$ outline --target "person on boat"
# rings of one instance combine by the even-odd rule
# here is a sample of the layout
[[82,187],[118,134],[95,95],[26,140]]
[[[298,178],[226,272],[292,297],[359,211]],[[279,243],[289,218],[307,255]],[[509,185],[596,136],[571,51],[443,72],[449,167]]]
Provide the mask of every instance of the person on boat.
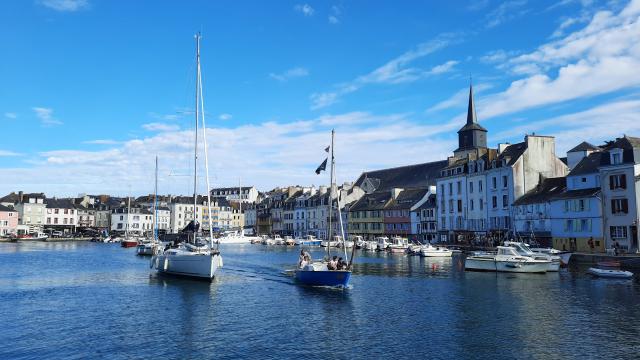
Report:
[[308,264],[308,253],[307,253],[303,250],[301,250],[299,258],[299,262],[298,264],[299,268],[302,268]]
[[341,256],[338,260],[337,270],[345,270],[346,268],[346,263]]
[[594,249],[594,244],[593,237],[592,237],[588,240],[588,244],[590,248],[590,252],[593,253]]
[[332,256],[334,257],[330,260],[329,261],[327,265],[328,270],[337,270],[338,263],[337,258],[337,256]]

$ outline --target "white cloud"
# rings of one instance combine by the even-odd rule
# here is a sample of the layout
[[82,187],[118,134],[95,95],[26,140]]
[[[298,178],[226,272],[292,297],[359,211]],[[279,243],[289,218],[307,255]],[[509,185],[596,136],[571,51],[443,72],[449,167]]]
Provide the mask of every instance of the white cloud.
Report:
[[295,10],[301,13],[305,16],[312,16],[315,12],[315,10],[308,4],[298,4],[294,6],[294,10]]
[[[330,128],[336,128],[336,150],[338,181],[354,180],[362,170],[443,159],[455,145],[456,139],[454,131],[460,126],[461,119],[445,124],[425,124],[424,119],[413,119],[407,114],[391,114],[379,115],[366,112],[354,112],[345,114],[326,114],[313,119],[284,122],[270,122],[232,127],[212,127],[207,129],[211,177],[213,186],[236,184],[239,177],[263,190],[291,184],[327,184],[327,176],[316,176],[314,170],[325,155],[323,149],[330,140]],[[147,179],[153,176],[154,156],[158,154],[160,163],[160,193],[189,194],[192,180],[187,176],[170,176],[167,174],[192,174],[193,148],[193,131],[180,130],[156,133],[146,138],[126,141],[108,148],[94,151],[82,151],[71,148],[44,152],[38,155],[36,162],[27,168],[3,169],[4,176],[0,178],[0,193],[13,190],[16,184],[21,184],[25,191],[36,190],[58,195],[74,195],[80,192],[126,194],[130,183],[133,193],[148,193],[152,190]],[[200,152],[199,161],[204,158]],[[198,183],[204,184],[202,177]]]
[[282,73],[270,73],[269,76],[271,78],[281,82],[285,82],[293,78],[305,77],[309,75],[309,71],[305,68],[301,67],[296,67],[287,70]]
[[5,112],[4,115],[4,117],[8,119],[12,119],[12,120],[17,118],[17,114],[13,112]]
[[607,11],[598,11],[585,27],[568,34],[564,37],[539,46],[535,51],[517,56],[508,60],[500,66],[515,74],[526,76],[512,82],[505,91],[487,96],[478,107],[479,115],[484,119],[546,105],[566,102],[614,92],[640,86],[640,46],[640,1],[634,0],[617,14]]
[[528,11],[521,9],[527,2],[526,0],[512,0],[510,1],[502,2],[499,6],[490,12],[486,16],[486,27],[489,28],[495,27],[503,23],[514,19],[525,14]]
[[230,120],[232,117],[232,115],[227,113],[223,113],[218,116],[218,119],[223,121]]
[[109,139],[95,139],[97,140],[93,140],[83,141],[84,144],[104,145],[110,145],[117,144],[120,142],[115,140]]
[[582,111],[539,121],[529,121],[525,125],[514,127],[496,134],[491,137],[499,141],[512,139],[526,133],[543,132],[547,135],[556,135],[556,150],[558,154],[562,154],[582,141],[588,141],[596,144],[621,136],[626,133],[631,135],[640,133],[640,122],[637,117],[640,112],[640,100],[617,100]]
[[330,15],[328,16],[328,20],[330,24],[338,24],[340,21],[339,17],[342,13],[342,7],[337,5],[333,5],[331,8]]
[[310,97],[312,103],[310,108],[314,110],[326,107],[337,102],[339,97],[356,91],[369,84],[397,84],[413,82],[431,75],[436,75],[451,70],[458,61],[449,61],[443,64],[436,66],[429,70],[408,66],[415,60],[422,58],[447,46],[458,41],[460,37],[450,33],[438,35],[434,40],[419,44],[416,48],[406,52],[388,62],[367,74],[360,76],[349,82],[337,85],[337,90],[318,93],[313,93]]
[[40,120],[42,126],[49,127],[63,124],[63,122],[53,117],[53,109],[49,108],[39,107],[33,107],[32,109]]
[[87,0],[41,0],[40,3],[44,6],[60,12],[73,12],[88,8],[89,4]]
[[0,150],[0,157],[10,157],[21,156],[22,154],[13,151],[5,150]]
[[484,8],[489,5],[489,0],[471,0],[470,4],[467,6],[467,10],[471,11],[475,11],[480,10]]
[[177,111],[176,113],[168,114],[161,114],[153,112],[149,112],[149,116],[155,119],[166,121],[174,121],[179,119],[182,118],[186,111]]
[[[461,89],[449,98],[438,103],[428,108],[426,112],[434,112],[446,109],[460,107],[466,107],[468,103],[469,89],[470,88],[466,87]],[[476,98],[482,93],[486,90],[492,88],[492,85],[487,83],[481,83],[473,86],[474,96]]]
[[340,22],[338,18],[337,17],[333,15],[329,15],[328,18],[329,23],[334,24],[338,24]]
[[157,132],[167,132],[180,130],[178,125],[161,123],[153,122],[155,123],[150,123],[144,124],[143,123],[142,128],[148,131]]

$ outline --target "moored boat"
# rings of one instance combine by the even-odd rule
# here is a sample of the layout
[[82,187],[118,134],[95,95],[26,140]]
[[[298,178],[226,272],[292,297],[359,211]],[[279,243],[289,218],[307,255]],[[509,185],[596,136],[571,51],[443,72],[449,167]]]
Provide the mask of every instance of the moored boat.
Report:
[[316,237],[312,235],[308,235],[303,238],[299,239],[296,239],[296,245],[307,246],[320,246],[322,241],[316,238]]
[[508,246],[515,248],[518,254],[536,259],[542,260],[546,260],[550,261],[549,267],[547,271],[555,272],[559,271],[561,264],[561,258],[558,256],[552,255],[548,253],[538,253],[534,252],[525,244],[521,242],[505,241],[503,245]]
[[563,251],[551,248],[531,248],[532,249],[529,249],[535,253],[539,253],[548,254],[553,256],[557,256],[560,258],[561,266],[568,266],[569,264],[570,259],[572,255],[572,252],[568,251]]
[[451,257],[453,253],[450,249],[443,247],[435,247],[430,244],[426,244],[428,245],[423,245],[420,249],[419,254],[423,257]]
[[387,244],[386,250],[392,253],[402,253],[406,252],[407,248],[409,247],[407,238],[397,237],[393,237],[388,245]]
[[588,269],[588,273],[589,273],[595,276],[601,277],[610,278],[629,279],[633,277],[633,273],[628,271],[608,269],[593,268],[593,267]]
[[513,247],[503,246],[498,246],[497,254],[490,254],[486,253],[476,254],[467,257],[465,261],[465,270],[478,271],[512,272],[517,273],[546,273],[549,267],[550,261],[546,260],[539,260],[524,256],[519,255]]

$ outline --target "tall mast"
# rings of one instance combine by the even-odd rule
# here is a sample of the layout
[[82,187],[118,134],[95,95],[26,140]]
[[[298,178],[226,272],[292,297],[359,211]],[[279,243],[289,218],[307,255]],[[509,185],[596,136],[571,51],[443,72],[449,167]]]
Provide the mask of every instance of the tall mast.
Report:
[[[193,212],[194,230],[195,230],[196,221],[197,197],[197,159],[198,137],[199,104],[200,86],[200,33],[197,33],[195,39],[196,37],[196,61],[197,65],[196,76],[195,109],[195,127],[194,164],[194,190],[193,188],[194,204]],[[195,242],[195,236],[194,239]]]
[[241,181],[239,177],[239,212],[238,217],[240,225],[240,236],[244,236],[244,229],[243,231],[244,220],[242,216],[242,190]]
[[[204,101],[202,87],[201,71],[199,51],[199,44],[200,34],[197,35],[198,45],[197,77],[198,91],[200,98],[201,114],[202,120],[203,142],[205,162],[205,175],[207,190],[207,199],[209,238],[208,246],[210,250],[213,243],[213,229],[212,220],[211,197],[211,189],[209,177],[208,156],[208,149],[206,131],[206,126],[204,108]],[[217,249],[219,245],[219,241],[216,247]]]
[[125,233],[125,237],[127,240],[129,235],[130,219],[130,195],[129,193],[128,199],[127,216],[127,220]]
[[329,199],[329,220],[328,222],[329,228],[328,232],[327,255],[330,256],[330,243],[332,239],[332,224],[333,204],[333,200],[332,196],[333,194],[334,158],[334,134],[336,130],[332,129],[331,136],[331,165],[330,176]]
[[158,158],[156,154],[155,163],[155,178],[154,199],[154,204],[153,208],[154,212],[153,225],[154,241],[158,241],[158,232],[157,211],[158,213],[157,204],[158,180]]

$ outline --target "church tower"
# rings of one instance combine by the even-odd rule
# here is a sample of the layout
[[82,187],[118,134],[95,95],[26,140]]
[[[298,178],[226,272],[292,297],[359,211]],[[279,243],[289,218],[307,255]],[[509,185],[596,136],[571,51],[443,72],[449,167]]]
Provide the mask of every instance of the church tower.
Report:
[[474,102],[472,85],[470,85],[469,96],[468,110],[466,124],[458,131],[459,143],[459,147],[453,152],[458,156],[471,152],[475,152],[480,149],[484,150],[487,146],[487,130],[479,125],[477,118]]

